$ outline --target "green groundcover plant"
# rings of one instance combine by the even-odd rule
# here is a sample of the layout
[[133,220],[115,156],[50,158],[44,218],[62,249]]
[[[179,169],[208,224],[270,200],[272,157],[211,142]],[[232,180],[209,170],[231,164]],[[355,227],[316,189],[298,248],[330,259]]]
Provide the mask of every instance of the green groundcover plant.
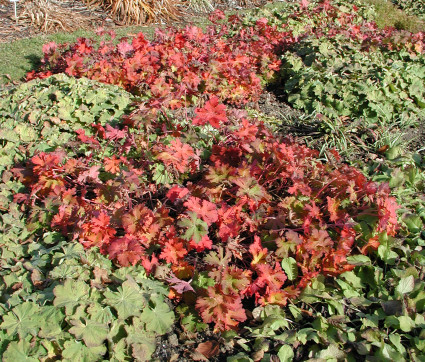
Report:
[[[81,356],[93,361],[101,357],[120,360],[116,353],[147,360],[153,352],[155,337],[169,332],[179,314],[183,328],[191,332],[201,330],[210,322],[217,332],[235,329],[252,318],[245,304],[250,300],[268,313],[300,296],[306,287],[319,276],[334,276],[351,270],[355,267],[347,257],[367,254],[395,234],[398,224],[395,212],[398,207],[385,184],[380,186],[369,181],[358,171],[341,163],[336,152],[333,161],[325,164],[318,160],[316,152],[270,134],[264,126],[240,117],[240,111],[229,111],[213,97],[195,111],[195,116],[182,124],[163,114],[141,107],[116,125],[95,123],[76,130],[73,138],[53,150],[37,152],[17,165],[7,165],[2,175],[6,193],[2,218],[4,247],[2,257],[4,268],[4,315],[1,327],[8,332],[4,339],[5,356],[15,356],[17,352],[37,358],[58,352],[64,359]],[[48,312],[56,315],[47,326],[40,325],[41,317]],[[174,313],[165,301],[165,294],[179,306]],[[54,333],[46,339],[44,329],[56,329],[63,328],[63,334]],[[131,324],[139,331],[140,337],[133,337]],[[207,143],[204,135],[209,133],[213,143]],[[121,350],[112,349],[113,343],[119,343]],[[103,257],[98,253],[108,255],[115,265]],[[91,251],[85,259],[84,249]],[[146,273],[160,282],[147,278]]]
[[332,119],[344,117],[348,119],[361,119],[363,124],[370,127],[376,124],[388,124],[396,119],[406,124],[413,124],[425,118],[425,95],[423,85],[425,77],[425,57],[416,55],[412,56],[407,52],[392,52],[376,49],[372,51],[363,52],[359,44],[345,41],[340,36],[330,39],[314,39],[298,44],[294,52],[290,51],[284,54],[282,73],[285,91],[288,95],[289,103],[310,113],[317,112]]
[[64,144],[75,136],[75,130],[89,126],[94,122],[101,124],[115,124],[119,122],[122,115],[130,111],[130,105],[134,97],[120,88],[93,82],[86,79],[75,79],[59,73],[41,82],[27,82],[0,94],[0,129],[2,143],[0,153],[0,173],[14,163],[24,159],[37,151],[45,151]]
[[425,17],[425,2],[422,0],[392,0],[393,3],[402,9],[407,13],[416,15],[424,19]]

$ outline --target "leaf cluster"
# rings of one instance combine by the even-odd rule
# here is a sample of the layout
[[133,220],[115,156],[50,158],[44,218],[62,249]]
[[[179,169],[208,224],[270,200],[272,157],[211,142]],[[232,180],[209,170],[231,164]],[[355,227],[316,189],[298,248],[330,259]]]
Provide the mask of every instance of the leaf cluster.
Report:
[[2,268],[0,274],[1,284],[0,351],[4,361],[23,360],[39,361],[58,357],[66,361],[95,361],[107,359],[113,361],[136,360],[148,360],[156,348],[156,338],[170,331],[175,319],[174,313],[165,301],[168,291],[167,287],[159,282],[148,279],[142,268],[117,268],[96,249],[85,251],[82,245],[70,243],[58,232],[49,232],[37,236],[27,230],[23,222],[16,222],[24,217],[15,209],[15,215],[10,211],[2,214],[1,256]]
[[407,13],[416,15],[421,18],[425,20],[425,2],[422,0],[392,0],[393,3],[402,9]]
[[[219,107],[213,97],[202,109],[197,109],[198,117],[211,117],[213,125],[220,115],[220,136],[205,157],[201,157],[179,130],[179,124],[168,124],[168,131],[151,136],[140,124],[140,112],[129,116],[123,129],[93,125],[97,132],[90,137],[80,130],[70,153],[66,148],[36,154],[26,164],[12,170],[13,175],[27,188],[15,196],[15,201],[26,204],[28,227],[36,233],[56,231],[88,248],[99,247],[101,252],[121,266],[142,265],[148,273],[164,281],[171,281],[172,296],[177,302],[190,296],[205,323],[213,322],[217,331],[234,329],[248,318],[241,300],[250,299],[259,305],[277,304],[282,306],[297,297],[316,275],[335,276],[353,268],[347,262],[347,257],[358,250],[365,254],[379,245],[378,238],[395,234],[398,227],[396,211],[398,207],[385,184],[379,185],[369,181],[357,170],[342,163],[338,154],[334,153],[334,162],[322,163],[317,152],[270,133],[264,125],[239,118],[238,112],[227,116],[225,108]],[[199,285],[196,281],[202,273],[214,284]],[[154,127],[155,121],[150,121],[144,127]],[[105,150],[114,154],[105,158]]]
[[75,136],[75,130],[82,128],[87,129],[93,123],[98,123],[104,125],[118,123],[122,116],[130,111],[130,105],[133,100],[133,96],[118,87],[107,85],[86,79],[74,79],[62,73],[43,80],[34,80],[20,85],[2,93],[0,99],[0,174],[8,167],[31,156],[36,152],[53,150],[57,147],[66,143]]
[[229,25],[221,24],[217,21],[225,16],[219,11],[211,18],[216,23],[205,31],[195,26],[189,26],[184,29],[170,28],[163,30],[157,29],[153,41],[148,41],[141,32],[129,43],[125,37],[115,46],[112,41],[102,41],[97,47],[92,40],[81,38],[74,44],[61,44],[49,43],[44,46],[44,64],[39,71],[29,73],[27,78],[44,77],[61,72],[78,77],[86,77],[107,83],[119,85],[134,94],[141,94],[150,98],[150,106],[155,107],[163,106],[176,108],[189,104],[197,103],[197,99],[204,94],[217,96],[221,99],[236,104],[243,104],[249,101],[258,99],[263,83],[271,78],[281,63],[274,51],[277,46],[290,43],[294,40],[288,33],[281,32],[261,21],[253,27],[241,28],[229,38],[229,30],[237,28],[242,21],[234,15]]
[[392,52],[376,49],[372,52],[365,52],[361,50],[361,45],[346,41],[340,36],[329,39],[312,39],[299,44],[294,52],[287,52],[284,56],[284,63],[282,67],[282,75],[284,83],[284,89],[288,96],[288,101],[296,108],[302,109],[309,113],[319,113],[333,120],[343,118],[350,120],[359,120],[364,127],[386,126],[396,120],[405,125],[414,124],[419,120],[425,118],[425,96],[422,85],[425,77],[423,56],[410,56],[408,52]]

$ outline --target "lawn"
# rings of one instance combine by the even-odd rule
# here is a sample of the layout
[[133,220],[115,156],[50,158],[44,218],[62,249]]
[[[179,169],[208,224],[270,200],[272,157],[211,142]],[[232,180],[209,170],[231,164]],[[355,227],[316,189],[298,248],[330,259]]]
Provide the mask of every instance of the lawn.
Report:
[[309,361],[424,361],[425,349],[425,124],[425,37],[421,31],[424,6],[408,7],[404,1],[395,1],[404,11],[385,1],[332,0],[324,1],[281,2],[238,13],[215,12],[202,27],[163,28],[154,35],[152,28],[121,28],[115,38],[91,33],[57,34],[0,45],[0,68],[12,81],[0,93],[0,353],[4,361]]

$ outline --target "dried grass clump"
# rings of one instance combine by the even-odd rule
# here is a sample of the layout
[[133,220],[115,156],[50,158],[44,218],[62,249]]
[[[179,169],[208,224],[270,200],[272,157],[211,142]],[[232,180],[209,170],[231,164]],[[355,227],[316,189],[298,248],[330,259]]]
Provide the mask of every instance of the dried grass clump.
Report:
[[206,0],[186,0],[184,3],[187,8],[195,13],[205,13],[210,12],[215,10],[214,1]]
[[182,20],[183,15],[184,15],[182,2],[179,0],[84,0],[85,3],[90,6],[99,6],[108,11],[115,20],[117,22],[123,25],[138,25],[163,21],[175,20]]
[[55,32],[59,30],[68,31],[72,31],[81,28],[87,28],[93,23],[94,19],[92,16],[85,14],[80,14],[77,12],[73,12],[71,17],[69,10],[61,6],[60,3],[56,3],[48,0],[31,0],[23,3],[19,15],[19,23],[25,23],[34,28],[45,33]]
[[185,0],[184,3],[190,11],[197,13],[207,13],[213,11],[218,8],[222,9],[235,10],[245,8],[250,8],[264,5],[264,4],[273,0]]

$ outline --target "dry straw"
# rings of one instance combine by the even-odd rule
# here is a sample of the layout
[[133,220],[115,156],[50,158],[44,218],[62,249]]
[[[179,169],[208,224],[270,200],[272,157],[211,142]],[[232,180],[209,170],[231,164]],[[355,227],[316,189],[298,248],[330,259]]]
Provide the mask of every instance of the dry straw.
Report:
[[183,4],[181,1],[169,0],[84,0],[89,5],[93,5],[100,6],[110,12],[111,16],[115,18],[116,22],[125,25],[135,24],[136,25],[172,20],[180,20],[184,14],[183,9]]
[[70,10],[58,3],[47,0],[30,0],[32,1],[27,1],[22,4],[18,19],[20,24],[26,23],[32,27],[38,30],[46,33],[60,30],[67,31],[72,31],[81,28],[86,28],[90,26],[94,20],[92,16],[74,11],[70,17]]

